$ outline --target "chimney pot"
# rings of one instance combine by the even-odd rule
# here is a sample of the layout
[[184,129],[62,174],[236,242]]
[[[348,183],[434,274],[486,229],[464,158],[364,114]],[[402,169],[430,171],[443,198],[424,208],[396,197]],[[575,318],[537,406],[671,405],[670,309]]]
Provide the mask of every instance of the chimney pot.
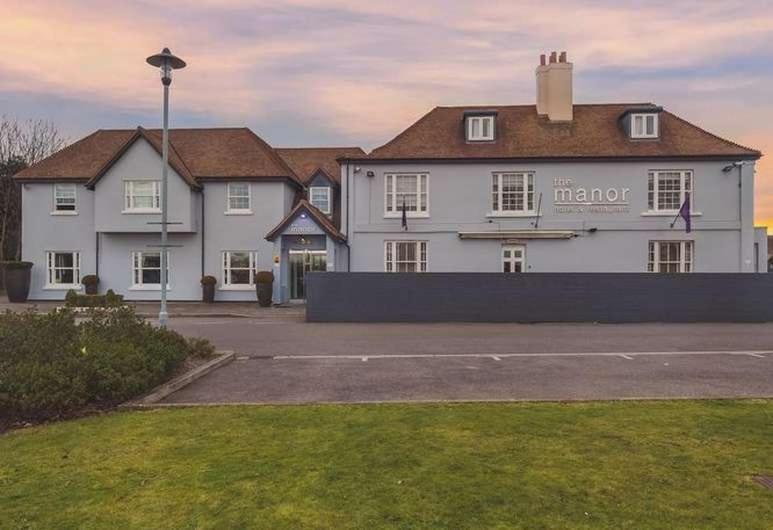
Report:
[[566,51],[562,51],[560,54],[559,58],[559,62],[562,63],[566,63],[567,61],[567,53]]
[[550,63],[556,63],[557,61],[557,52],[553,51],[550,55]]
[[541,54],[540,57],[540,64],[541,66],[545,66],[546,64],[546,56],[545,54]]

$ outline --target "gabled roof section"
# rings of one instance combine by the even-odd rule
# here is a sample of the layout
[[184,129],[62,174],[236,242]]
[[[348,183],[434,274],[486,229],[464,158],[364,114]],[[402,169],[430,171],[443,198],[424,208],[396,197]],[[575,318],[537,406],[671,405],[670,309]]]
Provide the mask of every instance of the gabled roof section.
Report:
[[318,170],[322,169],[334,183],[340,183],[340,166],[337,159],[342,158],[365,157],[366,153],[359,147],[317,147],[315,148],[275,148],[277,152],[282,158],[295,172],[304,184],[308,184]]
[[[759,151],[745,147],[710,133],[666,111],[660,111],[660,136],[657,140],[631,141],[625,134],[618,119],[632,109],[660,109],[651,103],[629,104],[574,104],[574,120],[568,123],[550,123],[546,117],[537,114],[535,105],[463,107],[436,107],[388,143],[372,151],[365,159],[401,160],[488,159],[541,159],[670,158],[693,157],[757,159],[762,155]],[[491,111],[496,112],[496,142],[466,142],[463,127],[465,113]],[[355,161],[361,157],[349,157]]]
[[[235,179],[271,180],[276,179],[287,180],[298,186],[302,185],[301,180],[272,147],[247,128],[199,128],[195,129],[171,129],[169,133],[170,145],[169,158],[171,166],[193,187],[199,187],[200,180]],[[92,185],[119,159],[139,137],[149,142],[157,152],[161,153],[162,133],[161,129],[138,129],[99,130],[17,174],[16,178],[20,180],[63,180],[84,181]]]
[[286,228],[300,215],[305,212],[311,217],[324,232],[334,239],[341,241],[345,241],[346,237],[336,228],[328,217],[322,212],[305,199],[301,199],[296,205],[280,223],[265,236],[265,240],[272,241],[279,237]]

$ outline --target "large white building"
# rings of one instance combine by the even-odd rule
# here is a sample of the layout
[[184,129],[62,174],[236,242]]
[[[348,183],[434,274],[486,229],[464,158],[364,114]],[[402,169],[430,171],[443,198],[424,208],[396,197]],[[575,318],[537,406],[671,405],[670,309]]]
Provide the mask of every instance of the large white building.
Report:
[[[171,225],[170,300],[200,299],[199,279],[205,274],[218,277],[217,300],[254,300],[252,277],[256,270],[275,271],[275,300],[304,299],[304,274],[310,270],[414,272],[753,272],[766,270],[767,238],[753,223],[754,165],[762,153],[716,136],[651,103],[573,104],[572,63],[554,53],[537,67],[537,105],[437,107],[385,145],[367,154],[359,148],[274,149],[247,129],[176,129],[171,132],[169,203]],[[130,299],[156,299],[159,291],[159,183],[161,167],[159,131],[137,130],[100,130],[17,175],[23,186],[23,258],[33,262],[32,299],[60,298],[86,274],[98,274],[101,290],[112,289]],[[689,197],[691,231],[686,230],[686,203]]]

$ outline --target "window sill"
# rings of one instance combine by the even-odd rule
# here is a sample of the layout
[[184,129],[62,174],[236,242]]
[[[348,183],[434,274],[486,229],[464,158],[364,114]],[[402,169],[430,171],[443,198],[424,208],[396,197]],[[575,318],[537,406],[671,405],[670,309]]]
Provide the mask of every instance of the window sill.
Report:
[[[409,219],[414,218],[414,219],[418,218],[429,218],[430,216],[428,212],[424,213],[411,213],[407,212],[405,217]],[[384,218],[393,219],[402,219],[402,212],[398,212],[394,213],[393,212],[389,212],[384,214]]]
[[123,214],[135,215],[140,214],[161,214],[161,209],[125,209],[120,212]]
[[254,291],[256,286],[252,285],[223,285],[217,290],[224,291]]
[[[161,285],[151,284],[153,285],[134,285],[128,288],[129,291],[161,291]],[[167,286],[167,291],[172,290],[171,286]]]
[[233,216],[244,215],[253,215],[253,211],[251,210],[228,210],[224,212],[224,215],[230,215],[228,216],[235,215]]
[[43,287],[43,290],[82,290],[82,285],[78,284],[48,284]]
[[541,217],[542,215],[535,212],[523,212],[511,211],[513,212],[505,211],[499,212],[495,211],[491,211],[486,214],[486,218],[528,218]]
[[53,211],[49,213],[52,216],[75,216],[79,215],[77,211]]
[[[650,217],[674,217],[679,214],[679,210],[675,210],[671,211],[646,211],[641,213],[641,216]],[[690,215],[692,217],[698,217],[702,216],[702,212],[691,212]]]

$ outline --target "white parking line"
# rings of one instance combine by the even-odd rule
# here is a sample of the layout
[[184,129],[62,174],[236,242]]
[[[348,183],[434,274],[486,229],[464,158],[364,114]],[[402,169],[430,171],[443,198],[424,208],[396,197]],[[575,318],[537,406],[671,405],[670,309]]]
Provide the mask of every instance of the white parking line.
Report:
[[621,357],[631,360],[638,356],[708,356],[712,355],[751,356],[757,358],[765,358],[769,354],[773,354],[773,350],[708,350],[704,351],[672,351],[628,352],[558,352],[504,353],[491,354],[475,353],[445,354],[375,354],[366,356],[346,354],[337,355],[333,354],[315,355],[277,355],[272,358],[278,360],[347,359],[360,359],[364,362],[370,359],[391,359],[456,358],[489,358],[500,361],[504,358],[539,357]]

